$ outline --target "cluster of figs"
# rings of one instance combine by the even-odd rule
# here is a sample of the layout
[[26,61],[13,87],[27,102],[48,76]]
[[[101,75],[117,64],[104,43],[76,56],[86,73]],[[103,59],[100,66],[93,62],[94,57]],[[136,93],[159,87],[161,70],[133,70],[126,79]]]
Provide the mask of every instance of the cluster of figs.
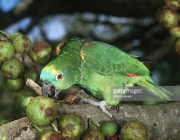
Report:
[[[29,78],[41,85],[41,81],[39,79],[39,74],[24,64],[24,59],[27,55],[32,61],[32,62],[42,66],[46,65],[52,57],[53,51],[51,45],[46,42],[38,42],[33,45],[31,41],[28,36],[21,33],[8,34],[0,30],[0,34],[4,37],[0,41],[0,69],[5,78],[7,87],[9,90],[15,92],[14,105],[22,116],[27,116],[30,121],[32,125],[39,133],[38,140],[118,140],[118,135],[125,140],[146,140],[148,136],[147,130],[144,124],[137,120],[131,120],[125,123],[125,125],[121,128],[119,124],[116,123],[112,120],[107,120],[99,122],[99,123],[89,118],[84,119],[81,115],[75,112],[60,114],[58,109],[59,103],[58,99],[54,98],[50,98],[43,96],[39,96],[25,84],[26,80]],[[53,129],[49,130],[42,128],[49,125],[51,125]],[[6,121],[2,122],[1,120],[0,125],[7,123]],[[18,54],[22,57],[18,58],[16,54]],[[6,136],[3,140],[8,139]]]
[[[33,45],[32,45],[31,41],[28,36],[25,35],[20,33],[16,33],[9,35],[6,33],[2,31],[0,31],[3,36],[4,34],[5,38],[4,40],[0,40],[0,61],[1,69],[2,73],[6,79],[6,83],[7,87],[10,91],[16,92],[19,91],[24,88],[27,78],[30,78],[36,82],[39,80],[39,76],[36,72],[31,69],[30,69],[23,64],[24,56],[27,55],[36,63],[40,65],[45,65],[49,61],[52,54],[52,46],[45,42],[38,42]],[[22,59],[17,59],[15,54],[20,54],[21,58]]]
[[[60,114],[58,110],[58,104],[52,99],[47,97],[41,96],[37,96],[30,100],[30,101],[26,108],[26,114],[29,119],[34,127],[39,131],[39,136],[38,140],[90,140],[106,140],[106,138],[112,137],[116,136],[117,130],[117,124],[113,121],[104,121],[100,123],[98,123],[90,119],[88,121],[87,130],[86,127],[86,122],[84,118],[79,114],[75,112]],[[54,128],[50,130],[44,130],[41,128],[48,125],[50,125]],[[55,121],[56,123],[58,125],[55,125]]]
[[[148,138],[148,132],[146,126],[141,122],[137,120],[130,120],[125,123],[121,129],[121,126],[113,120],[105,120],[98,122],[95,121],[90,118],[82,117],[82,115],[78,112],[60,113],[58,109],[58,106],[62,106],[60,105],[58,100],[50,98],[43,96],[35,96],[35,97],[28,95],[26,98],[24,95],[24,99],[20,101],[25,102],[27,103],[21,103],[19,102],[17,96],[15,100],[15,101],[19,103],[16,104],[21,104],[21,106],[19,106],[19,109],[24,110],[26,115],[31,122],[33,127],[37,128],[36,129],[39,133],[38,140],[118,140],[120,136],[122,140],[147,140]],[[51,125],[53,129],[43,129],[43,127],[47,126]],[[29,92],[28,89],[26,93]]]
[[161,7],[157,10],[156,17],[160,24],[161,25],[167,28],[172,36],[176,37],[177,39],[175,46],[175,48],[176,52],[180,53],[180,27],[179,23],[180,19],[180,15],[177,10],[180,9],[180,1],[178,0],[164,0],[165,4],[166,5]]

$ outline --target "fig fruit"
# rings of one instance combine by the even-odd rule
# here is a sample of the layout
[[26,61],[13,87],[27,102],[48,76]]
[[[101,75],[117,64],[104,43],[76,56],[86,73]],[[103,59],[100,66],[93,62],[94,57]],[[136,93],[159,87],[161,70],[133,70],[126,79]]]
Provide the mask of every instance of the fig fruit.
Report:
[[30,100],[29,104],[27,105],[26,112],[27,116],[32,123],[37,126],[45,126],[50,124],[57,118],[58,114],[58,106],[54,101],[53,99],[43,96],[37,96]]
[[128,121],[123,127],[122,130],[122,134],[123,140],[147,140],[148,138],[148,134],[146,126],[141,122],[137,120],[132,120]]
[[26,53],[29,52],[30,49],[32,45],[31,40],[25,35],[17,33],[16,36],[15,34],[13,38],[12,36],[12,43],[16,52],[22,54],[22,53]]
[[179,38],[180,36],[180,26],[178,25],[176,26],[175,26],[169,29],[170,34],[175,37]]
[[1,40],[0,43],[0,62],[3,62],[8,60],[12,58],[14,54],[14,48],[12,44],[13,43],[8,42],[10,41],[5,40]]
[[156,15],[157,19],[161,25],[167,28],[171,28],[178,25],[178,20],[179,16],[177,12],[177,11],[169,9],[167,6],[162,6],[164,7],[159,8],[157,11]]
[[105,138],[103,134],[99,131],[95,129],[91,128],[89,128],[82,134],[81,139],[82,140],[105,140]]
[[1,68],[2,72],[5,77],[10,79],[14,79],[18,78],[21,74],[23,70],[23,66],[21,62],[17,59],[15,58],[11,58],[13,59],[7,60],[7,61],[3,63]]
[[6,79],[6,84],[7,88],[11,91],[16,92],[22,89],[23,88],[25,83],[23,78],[21,76],[20,78],[14,79]]
[[39,136],[38,140],[67,140],[61,136],[62,135],[57,132],[50,130],[43,130],[40,134],[40,138]]
[[164,0],[166,5],[171,9],[174,10],[176,10],[180,8],[180,1],[176,0]]
[[40,65],[44,65],[48,63],[50,60],[52,53],[52,49],[51,45],[45,42],[37,42],[37,44],[36,42],[30,50],[30,56],[36,63]]
[[58,126],[61,133],[63,137],[66,137],[75,139],[79,137],[80,137],[80,136],[83,132],[85,129],[85,122],[81,116],[75,113],[69,113],[65,114],[61,117],[60,118],[58,121]]
[[17,92],[14,99],[14,105],[16,108],[17,109],[20,111],[24,111],[22,112],[26,113],[26,109],[28,104],[29,104],[30,100],[37,96],[37,94],[35,92],[28,88],[24,88],[26,89],[23,89]]
[[100,130],[105,136],[110,137],[116,134],[117,130],[117,124],[113,121],[105,121],[101,123],[100,126]]

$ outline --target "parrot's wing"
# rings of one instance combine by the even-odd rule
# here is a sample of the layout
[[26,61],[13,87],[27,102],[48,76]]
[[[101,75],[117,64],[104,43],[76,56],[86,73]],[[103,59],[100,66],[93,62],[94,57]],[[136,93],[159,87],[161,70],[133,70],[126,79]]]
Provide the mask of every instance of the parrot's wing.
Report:
[[102,75],[126,75],[133,76],[133,74],[136,75],[142,75],[140,76],[146,75],[150,75],[150,73],[149,71],[143,63],[137,60],[137,59],[130,55],[113,46],[109,45],[108,44],[95,41],[91,42],[86,42],[82,47],[80,53],[80,55],[82,59],[82,63],[94,70],[96,72]]

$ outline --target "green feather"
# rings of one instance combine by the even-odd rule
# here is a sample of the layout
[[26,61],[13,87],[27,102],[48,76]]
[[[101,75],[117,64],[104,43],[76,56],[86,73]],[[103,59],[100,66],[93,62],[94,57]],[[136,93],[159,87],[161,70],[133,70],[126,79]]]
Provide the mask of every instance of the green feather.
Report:
[[145,67],[143,63],[139,61],[135,58],[128,54],[110,45],[104,43],[98,42],[91,42],[93,43],[88,46],[83,46],[82,49],[83,53],[85,54],[83,63],[88,66],[96,72],[103,75],[124,75],[131,73],[136,73],[136,74],[141,76],[150,74],[149,70]]

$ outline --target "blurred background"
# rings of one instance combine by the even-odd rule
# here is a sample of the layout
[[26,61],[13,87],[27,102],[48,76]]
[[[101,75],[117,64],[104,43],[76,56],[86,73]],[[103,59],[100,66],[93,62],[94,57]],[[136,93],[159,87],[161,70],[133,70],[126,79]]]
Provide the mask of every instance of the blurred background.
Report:
[[[149,59],[151,63],[147,63],[147,67],[151,70],[153,80],[159,85],[166,86],[176,85],[180,83],[180,55],[175,50],[176,38],[171,36],[168,30],[157,22],[156,17],[156,10],[165,4],[163,0],[132,0],[76,0],[0,0],[0,29],[10,34],[16,32],[20,32],[27,35],[31,40],[33,44],[39,41],[45,41],[55,47],[62,41],[65,41],[72,38],[80,38],[105,42],[113,45],[128,53],[138,56],[141,56]],[[20,117],[19,113],[13,108],[13,100],[15,93],[8,91],[4,82],[5,78],[0,73],[0,119],[6,119],[13,120]]]

